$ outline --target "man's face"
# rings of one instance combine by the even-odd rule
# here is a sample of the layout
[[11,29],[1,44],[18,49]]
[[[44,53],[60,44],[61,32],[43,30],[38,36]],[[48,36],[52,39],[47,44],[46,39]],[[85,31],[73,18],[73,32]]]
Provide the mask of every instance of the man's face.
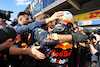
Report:
[[83,31],[82,30],[82,27],[77,27],[79,28],[79,32]]
[[48,23],[47,26],[48,24],[48,32],[52,32],[53,31],[53,27],[52,23]]
[[48,30],[48,32],[52,32],[53,31],[53,27],[52,23],[49,23],[43,27],[45,30]]
[[27,25],[29,22],[29,17],[26,13],[22,19],[23,25]]

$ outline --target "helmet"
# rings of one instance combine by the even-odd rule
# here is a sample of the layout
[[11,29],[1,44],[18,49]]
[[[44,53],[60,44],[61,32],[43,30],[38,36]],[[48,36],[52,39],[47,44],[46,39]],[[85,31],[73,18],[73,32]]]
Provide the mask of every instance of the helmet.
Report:
[[72,25],[73,19],[73,15],[68,11],[63,11],[64,15],[55,22],[57,22],[55,26],[54,25],[54,30],[53,31],[57,33],[68,34],[70,34],[73,27],[73,23]]

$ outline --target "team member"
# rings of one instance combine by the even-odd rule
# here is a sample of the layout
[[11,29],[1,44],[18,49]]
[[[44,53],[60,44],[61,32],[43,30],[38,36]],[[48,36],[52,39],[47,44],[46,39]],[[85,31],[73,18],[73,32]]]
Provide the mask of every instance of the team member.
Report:
[[[22,41],[24,41],[28,46],[32,45],[32,43],[30,43],[30,39],[28,43],[27,40],[28,40],[27,37],[23,37],[26,35],[32,30],[36,27],[39,26],[41,26],[45,24],[58,18],[64,14],[61,12],[57,12],[53,15],[51,16],[53,17],[47,18],[49,19],[39,21],[33,22],[29,24],[28,25],[29,19],[29,18],[28,14],[24,12],[20,12],[18,15],[18,23],[20,23],[16,26],[15,26],[17,33],[19,33],[21,36]],[[45,55],[37,50],[38,48],[39,50],[40,46],[38,46],[30,48],[20,48],[16,45],[15,45],[11,47],[9,51],[10,54],[13,55],[25,54],[29,54],[27,55],[34,57],[36,59],[44,59],[45,57]],[[17,51],[14,51],[15,50]]]
[[[71,26],[70,26],[73,21],[72,15],[71,13],[67,11],[68,12],[64,12],[65,14],[65,15],[61,17],[63,18],[58,19],[58,21],[66,25],[67,28],[66,29],[64,25],[57,24],[54,29],[54,32],[58,32],[56,33],[51,32],[51,33],[47,31],[51,26],[49,22],[45,27],[41,28],[43,27],[38,27],[33,30],[33,34],[31,35],[34,35],[34,39],[39,42],[40,46],[41,44],[41,49],[44,49],[42,50],[41,50],[42,52],[45,48],[47,50],[46,53],[46,60],[45,67],[66,67],[68,60],[68,58],[71,54],[73,46],[70,41],[78,42],[82,42],[87,41],[87,36],[85,35],[80,34],[82,33],[77,33],[70,35],[72,34],[67,34],[71,32],[70,29],[71,31]],[[56,34],[59,33],[61,34]]]
[[94,34],[94,35],[96,38],[98,42],[97,43],[95,47],[93,45],[93,41],[90,42],[89,47],[90,45],[90,50],[91,54],[93,54],[92,58],[94,55],[94,58],[92,60],[96,59],[94,60],[96,61],[93,65],[93,67],[100,67],[100,30],[99,28],[96,32],[98,33]]
[[[17,33],[20,34],[22,37],[26,31],[27,32],[33,30],[34,28],[38,26],[41,26],[47,23],[49,23],[49,22],[59,18],[64,14],[61,12],[57,12],[49,18],[45,20],[37,21],[36,22],[33,22],[27,25],[23,25],[21,27],[16,28]],[[33,47],[33,48],[17,48],[17,47],[15,47],[14,46],[10,48],[9,52],[10,51],[10,54],[17,55],[17,54],[28,54],[27,52],[29,52],[29,54],[30,56],[35,57],[36,59],[39,59],[40,56],[40,59],[44,59],[44,55],[43,54],[39,54],[39,55],[33,55],[33,54],[38,54],[37,52],[36,53],[35,52],[33,53],[33,51],[31,51],[31,50],[36,49],[36,47]],[[13,49],[15,50],[16,49],[16,51],[13,51]],[[32,54],[30,54],[32,52]],[[35,56],[37,56],[36,58]],[[40,47],[37,47],[40,48]],[[38,50],[35,50],[38,51]],[[30,49],[32,49],[30,50]],[[26,15],[27,16],[27,15]],[[24,19],[25,19],[25,18]],[[23,21],[23,20],[22,20]],[[29,51],[28,50],[29,50]],[[40,52],[39,52],[40,53]]]
[[[23,35],[26,32],[31,30],[34,30],[34,28],[36,28],[36,27],[41,27],[43,24],[46,24],[46,23],[53,21],[54,19],[57,19],[60,18],[63,15],[63,12],[62,11],[60,11],[53,14],[51,17],[41,21],[41,22],[31,23],[27,25],[23,25],[23,26],[17,28],[17,31],[20,35]],[[72,40],[72,35],[59,35],[59,34],[57,35],[59,39],[59,42],[71,41]],[[74,34],[76,37],[73,38],[73,39],[75,42],[81,42],[84,41],[84,39],[87,40],[85,39],[86,37],[83,37],[83,35],[79,33],[79,34]],[[75,39],[75,38],[78,38],[78,39]],[[80,38],[78,38],[80,36]],[[41,39],[42,37],[40,38]],[[34,27],[34,26],[36,26]],[[34,24],[34,25],[33,24]],[[39,24],[40,24],[40,25]],[[38,35],[38,34],[37,34]],[[42,36],[42,35],[41,35]],[[44,35],[43,35],[44,36]],[[65,37],[66,37],[66,38]],[[35,40],[34,40],[35,41]]]

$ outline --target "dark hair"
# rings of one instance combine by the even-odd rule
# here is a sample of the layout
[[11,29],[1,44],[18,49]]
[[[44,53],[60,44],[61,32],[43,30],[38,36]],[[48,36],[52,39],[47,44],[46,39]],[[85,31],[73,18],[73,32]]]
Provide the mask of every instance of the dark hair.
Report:
[[29,17],[29,14],[25,12],[20,12],[17,17],[18,19],[19,16],[27,14]]

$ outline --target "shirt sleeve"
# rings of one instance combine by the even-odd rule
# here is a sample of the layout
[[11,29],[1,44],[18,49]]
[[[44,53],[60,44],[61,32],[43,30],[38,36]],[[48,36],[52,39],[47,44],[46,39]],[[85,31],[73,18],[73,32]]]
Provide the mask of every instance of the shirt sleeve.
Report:
[[50,33],[47,31],[41,28],[38,28],[34,29],[32,33],[34,34],[34,39],[40,43],[42,47],[43,46],[55,46],[53,45],[58,44],[58,40],[57,33]]
[[15,44],[12,46],[17,47],[19,46]]
[[23,25],[17,28],[16,29],[17,33],[21,35],[23,35],[23,33],[30,31],[31,31],[35,28],[37,27],[41,27],[42,25],[46,24],[45,20],[40,20],[42,21],[37,21],[30,23],[27,25]]
[[91,62],[98,62],[98,56],[96,56],[95,54],[91,56]]
[[0,52],[3,54],[9,54],[9,48],[7,48],[1,51]]

